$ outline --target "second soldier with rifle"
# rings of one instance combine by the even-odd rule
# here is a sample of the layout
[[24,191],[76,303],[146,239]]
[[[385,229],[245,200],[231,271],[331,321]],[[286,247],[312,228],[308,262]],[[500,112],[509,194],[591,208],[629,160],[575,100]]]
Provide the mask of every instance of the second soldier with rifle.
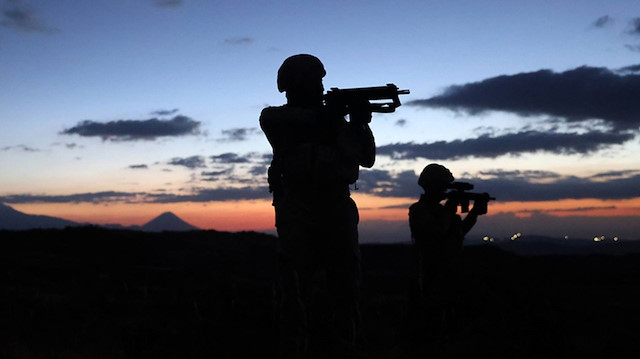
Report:
[[[413,334],[417,335],[418,343],[425,344],[425,339],[454,335],[456,330],[456,311],[460,282],[460,262],[465,236],[476,223],[478,216],[486,214],[489,201],[494,199],[486,193],[465,192],[474,186],[465,182],[455,182],[452,174],[445,166],[433,163],[426,166],[420,174],[418,183],[425,191],[418,201],[409,207],[409,223],[414,246],[418,257],[419,313],[415,318]],[[463,218],[456,213],[459,206],[467,215]],[[473,207],[469,210],[469,201],[473,201]]]

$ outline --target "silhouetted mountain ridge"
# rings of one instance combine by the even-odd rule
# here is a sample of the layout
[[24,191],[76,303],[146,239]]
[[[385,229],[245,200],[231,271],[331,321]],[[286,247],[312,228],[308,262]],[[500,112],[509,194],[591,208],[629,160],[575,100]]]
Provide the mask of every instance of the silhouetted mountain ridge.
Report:
[[9,230],[23,230],[41,228],[52,228],[59,229],[71,226],[79,226],[84,224],[55,217],[42,215],[34,215],[26,214],[2,203],[0,203],[0,229]]
[[[90,225],[90,223],[80,223],[52,216],[27,214],[14,209],[10,206],[0,203],[0,230],[17,230],[42,229],[62,229],[66,227],[73,227]],[[141,226],[135,225],[129,226],[125,226],[118,224],[106,224],[97,226],[112,229],[119,229],[138,230],[154,232],[167,231],[182,231],[199,230],[201,229],[188,223],[171,212],[165,212]]]
[[[592,254],[623,255],[629,253],[640,253],[640,239],[622,239],[618,242],[608,239],[603,242],[595,242],[591,239],[572,239],[556,238],[545,236],[527,235],[514,241],[504,239],[489,243],[484,243],[479,240],[468,239],[465,244],[471,247],[479,245],[490,245],[518,255],[587,255]],[[90,225],[109,229],[154,232],[166,231],[171,232],[196,231],[201,229],[183,220],[171,212],[164,212],[141,226],[137,225],[125,226],[118,224],[108,224],[98,225],[87,223],[80,223],[56,217],[41,215],[32,215],[18,211],[7,205],[0,203],[0,230],[16,230],[20,231],[32,229],[62,229],[66,227],[74,227]],[[389,238],[389,244],[393,242],[394,238]]]

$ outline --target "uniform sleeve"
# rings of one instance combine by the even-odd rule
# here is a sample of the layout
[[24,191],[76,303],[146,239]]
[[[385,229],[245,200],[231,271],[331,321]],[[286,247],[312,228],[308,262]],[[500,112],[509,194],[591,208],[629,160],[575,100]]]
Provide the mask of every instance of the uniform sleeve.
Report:
[[359,144],[359,148],[358,159],[359,165],[368,168],[372,168],[375,162],[376,151],[375,140],[372,132],[368,124],[354,124],[355,127],[356,137]]
[[282,106],[280,107],[268,107],[262,110],[259,121],[262,130],[275,151],[287,146],[287,143],[303,142],[310,141],[311,137],[317,132],[317,116],[313,111],[300,108]]

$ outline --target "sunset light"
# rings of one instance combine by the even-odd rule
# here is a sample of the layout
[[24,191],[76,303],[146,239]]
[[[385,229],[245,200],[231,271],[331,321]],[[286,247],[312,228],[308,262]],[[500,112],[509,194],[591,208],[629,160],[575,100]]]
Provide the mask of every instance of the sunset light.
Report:
[[411,91],[401,97],[402,105],[392,113],[374,113],[371,125],[377,148],[376,164],[370,169],[363,169],[350,191],[360,210],[360,238],[391,241],[407,239],[408,207],[423,194],[416,180],[425,164],[436,162],[449,168],[457,180],[474,184],[474,192],[486,192],[496,198],[471,234],[480,239],[486,232],[497,238],[520,239],[514,233],[592,238],[594,233],[638,239],[640,211],[639,118],[638,95],[640,34],[631,16],[640,9],[634,1],[589,2],[577,13],[572,2],[554,4],[554,18],[547,21],[548,10],[532,1],[507,7],[494,3],[455,2],[440,6],[427,2],[399,4],[375,1],[346,5],[338,1],[299,7],[295,17],[287,16],[290,2],[253,4],[250,11],[229,2],[161,1],[75,3],[68,7],[47,1],[4,1],[0,21],[0,121],[0,202],[26,214],[54,216],[81,223],[140,225],[168,210],[201,229],[275,231],[273,213],[266,177],[272,150],[257,121],[263,107],[283,105],[287,98],[276,87],[276,73],[285,58],[296,53],[312,53],[325,65],[324,89],[394,85]]
[[0,334],[0,358],[329,358],[624,358],[638,352],[640,304],[640,0],[397,0],[0,0]]

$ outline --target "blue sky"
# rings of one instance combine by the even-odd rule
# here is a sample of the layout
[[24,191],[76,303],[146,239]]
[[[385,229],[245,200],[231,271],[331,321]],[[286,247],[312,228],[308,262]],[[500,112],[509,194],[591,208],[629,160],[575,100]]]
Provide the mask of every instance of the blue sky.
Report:
[[[114,221],[131,222],[120,208],[162,202],[168,210],[188,203],[247,206],[263,205],[271,212],[264,189],[264,173],[270,149],[256,121],[263,106],[283,104],[285,97],[276,90],[276,70],[287,56],[306,52],[318,56],[326,66],[325,88],[374,86],[392,83],[411,91],[395,114],[376,115],[372,124],[380,154],[372,171],[363,172],[359,194],[365,228],[383,220],[399,222],[401,209],[420,193],[415,176],[429,162],[439,162],[450,168],[456,177],[473,181],[479,191],[490,191],[503,201],[485,222],[531,226],[544,233],[548,217],[562,218],[569,223],[624,222],[626,236],[639,232],[629,219],[640,214],[640,178],[637,105],[632,101],[638,93],[640,54],[640,1],[494,1],[240,1],[66,0],[54,1],[0,0],[0,198],[20,210],[50,214],[94,213],[104,217],[110,205],[121,212],[108,214]],[[375,210],[396,206],[396,214],[376,215]],[[221,222],[200,220],[200,227],[220,228]],[[130,126],[111,133],[119,124]],[[605,94],[588,88],[611,90]],[[263,227],[249,223],[250,229]]]

